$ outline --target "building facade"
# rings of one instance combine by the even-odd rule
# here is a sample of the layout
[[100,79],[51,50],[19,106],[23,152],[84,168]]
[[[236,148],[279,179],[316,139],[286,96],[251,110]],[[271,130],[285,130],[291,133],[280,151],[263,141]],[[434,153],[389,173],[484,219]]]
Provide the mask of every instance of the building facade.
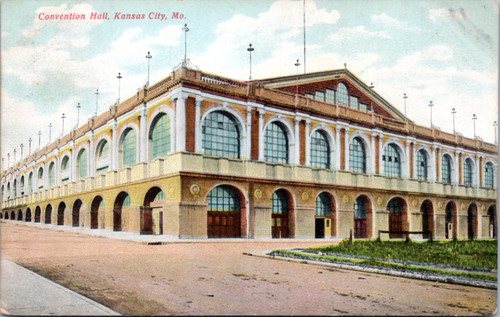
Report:
[[180,67],[155,85],[146,87],[124,102],[112,106],[105,112],[1,173],[1,216],[4,221],[22,221],[161,235],[173,238],[343,238],[351,235],[356,238],[383,237],[398,238],[410,230],[414,238],[496,238],[497,145],[416,125],[352,73],[345,69],[243,82],[187,68]]

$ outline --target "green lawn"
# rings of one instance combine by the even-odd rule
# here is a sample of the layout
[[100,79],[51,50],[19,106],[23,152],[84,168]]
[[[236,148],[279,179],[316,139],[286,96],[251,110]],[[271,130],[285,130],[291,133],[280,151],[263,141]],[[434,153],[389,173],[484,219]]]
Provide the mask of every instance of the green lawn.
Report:
[[451,240],[441,241],[435,240],[431,242],[421,242],[394,240],[387,241],[373,240],[356,240],[352,241],[347,239],[342,241],[338,245],[310,249],[319,250],[325,252],[333,252],[345,254],[362,255],[378,258],[406,260],[427,263],[438,263],[470,268],[476,268],[497,269],[497,240]]

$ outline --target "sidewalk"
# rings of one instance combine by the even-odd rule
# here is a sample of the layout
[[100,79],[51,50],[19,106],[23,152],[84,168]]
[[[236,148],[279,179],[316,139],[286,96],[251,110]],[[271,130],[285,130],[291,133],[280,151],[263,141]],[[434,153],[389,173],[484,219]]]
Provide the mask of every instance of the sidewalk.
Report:
[[77,293],[51,281],[3,257],[1,258],[0,301],[0,315],[120,315],[112,310]]

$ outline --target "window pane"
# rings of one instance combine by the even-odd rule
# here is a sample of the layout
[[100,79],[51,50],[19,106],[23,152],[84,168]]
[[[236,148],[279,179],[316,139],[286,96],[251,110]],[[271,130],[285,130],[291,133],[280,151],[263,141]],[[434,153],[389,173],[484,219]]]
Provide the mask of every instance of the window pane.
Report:
[[337,89],[337,103],[345,105],[349,105],[349,100],[348,91],[346,85],[342,83],[339,83]]
[[388,144],[384,150],[384,154],[383,158],[384,162],[384,169],[385,175],[390,176],[401,177],[401,165],[399,152],[397,148],[394,144]]
[[445,183],[451,183],[451,159],[448,155],[444,155],[442,158],[442,181]]
[[230,116],[222,112],[217,111],[208,114],[203,123],[202,130],[202,146],[205,154],[219,156],[240,158],[240,138],[236,123]]
[[77,158],[77,164],[76,169],[77,167],[77,172],[78,178],[85,178],[87,175],[87,151],[83,149],[83,150],[80,151]]
[[417,155],[417,176],[419,179],[426,180],[428,176],[428,169],[427,156],[425,151],[424,150],[420,150]]
[[287,214],[288,212],[288,208],[287,193],[283,190],[278,190],[273,193],[272,198],[272,213],[279,214]]
[[493,188],[494,186],[494,173],[493,164],[489,162],[485,164],[485,186],[488,187]]
[[466,159],[464,163],[464,184],[467,185],[472,185],[473,177],[473,173],[472,168],[473,170],[472,162],[470,159]]
[[210,191],[207,197],[209,204],[209,211],[230,212],[240,212],[240,204],[239,199],[236,194],[231,188],[227,186],[222,185],[216,187]]
[[326,89],[325,100],[325,101],[334,103],[335,101],[335,91],[331,89]]
[[402,212],[402,204],[400,200],[398,199],[392,199],[388,204],[387,209],[390,213],[401,214]]
[[125,133],[125,135],[123,139],[121,147],[122,147],[122,165],[123,167],[130,166],[134,165],[136,162],[136,133],[134,129],[128,129]]
[[157,120],[152,129],[152,132],[150,137],[151,141],[151,159],[159,157],[164,157],[169,153],[170,149],[170,120],[168,114],[162,114]]
[[359,109],[362,110],[368,111],[368,104],[363,103],[359,103]]
[[350,107],[356,108],[356,110],[359,106],[358,103],[359,101],[357,97],[351,96],[350,97]]
[[325,135],[322,131],[316,130],[311,137],[311,165],[319,167],[328,168],[330,164],[330,148],[327,139]]
[[349,158],[350,170],[355,172],[359,172],[366,173],[366,157],[364,147],[362,143],[359,138],[354,138],[351,143],[349,147]]
[[317,100],[324,101],[325,99],[325,93],[322,91],[316,91],[315,98]]
[[102,140],[99,144],[97,152],[99,154],[96,156],[101,157],[107,155],[109,152],[109,144],[106,140]]
[[50,187],[54,186],[55,182],[55,164],[53,163],[51,163],[49,167],[49,187]]
[[316,197],[316,215],[319,216],[330,216],[331,211],[330,208],[330,200],[327,194],[326,193],[322,193]]
[[271,162],[288,163],[288,140],[286,136],[285,132],[280,123],[274,122],[267,127],[265,134],[265,145],[264,152],[266,161]]
[[367,208],[366,202],[364,198],[362,197],[357,197],[355,203],[355,216],[353,216],[357,219],[364,219],[366,218]]

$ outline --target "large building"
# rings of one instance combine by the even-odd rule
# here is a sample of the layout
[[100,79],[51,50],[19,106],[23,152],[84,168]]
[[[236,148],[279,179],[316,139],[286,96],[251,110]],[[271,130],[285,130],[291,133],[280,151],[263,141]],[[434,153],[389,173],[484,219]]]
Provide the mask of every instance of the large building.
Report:
[[237,237],[253,239],[282,238],[321,238],[366,237],[399,238],[409,231],[414,238],[478,238],[496,237],[496,205],[497,145],[416,125],[361,80],[345,69],[243,82],[180,66],[163,80],[138,92],[126,101],[112,106],[105,112],[1,173],[2,215],[3,221],[19,221],[161,235],[173,238],[210,238]]

